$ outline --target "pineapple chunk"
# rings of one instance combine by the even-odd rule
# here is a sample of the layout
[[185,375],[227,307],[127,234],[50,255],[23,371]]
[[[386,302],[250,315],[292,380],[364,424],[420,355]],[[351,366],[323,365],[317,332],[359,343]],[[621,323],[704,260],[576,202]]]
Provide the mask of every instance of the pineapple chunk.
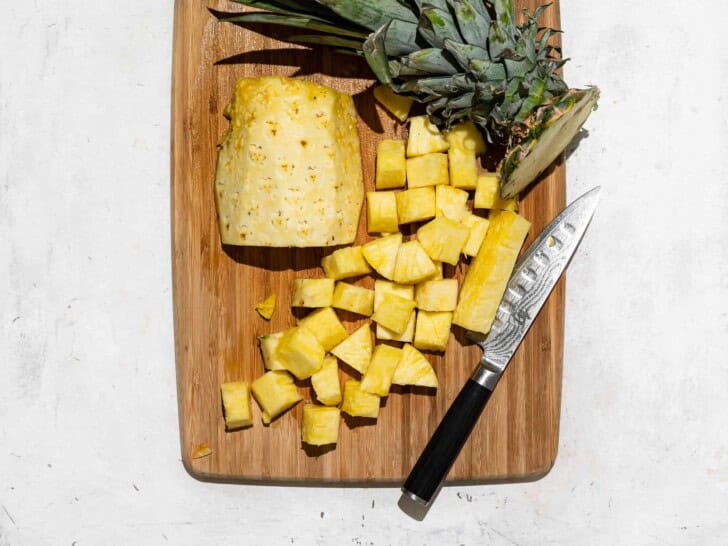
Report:
[[415,302],[409,299],[403,298],[391,293],[387,293],[383,297],[372,317],[374,321],[397,334],[401,334],[405,332],[411,315],[415,307]]
[[487,233],[489,221],[486,219],[471,213],[464,218],[462,222],[470,231],[467,241],[463,249],[463,253],[467,256],[475,256],[481,247]]
[[326,307],[313,312],[302,319],[298,323],[299,326],[308,330],[319,342],[325,351],[329,351],[348,336],[348,334],[335,312],[331,307]]
[[445,351],[449,338],[453,312],[441,312],[419,311],[417,318],[414,346],[419,349],[435,351]]
[[264,374],[254,381],[251,386],[252,393],[262,410],[262,420],[264,424],[268,424],[279,415],[303,399],[297,389],[293,379],[286,371],[269,371]]
[[373,92],[376,99],[382,106],[401,122],[405,122],[414,101],[411,97],[396,94],[390,86],[386,85],[378,85]]
[[439,130],[436,125],[432,123],[427,115],[423,115],[410,118],[409,134],[407,145],[407,157],[421,156],[421,155],[439,152],[443,152],[448,150],[449,144]]
[[442,185],[436,187],[436,216],[443,216],[451,220],[458,222],[462,221],[470,212],[467,205],[467,201],[469,196],[467,192],[450,186]]
[[[375,293],[374,308],[376,312],[383,299],[385,294],[391,293],[410,300],[414,300],[414,287],[409,285],[399,285],[388,281],[380,280],[375,280]],[[381,324],[377,324],[376,333],[376,338],[384,340],[401,341],[405,342],[414,340],[414,334],[416,315],[414,309],[411,313],[407,326],[404,332],[399,334],[382,326]]]
[[518,212],[519,208],[518,198],[519,199],[518,193],[516,195],[508,199],[503,200],[499,197],[497,204],[494,208],[498,210],[504,210],[514,212]]
[[406,159],[406,166],[407,188],[414,188],[449,184],[448,165],[448,159],[446,154],[434,153]]
[[471,120],[454,125],[450,130],[445,133],[445,137],[449,144],[450,150],[457,149],[465,151],[471,151],[478,155],[484,154],[486,150],[486,145],[481,133],[475,124]]
[[269,296],[265,299],[257,304],[255,308],[261,317],[267,320],[271,319],[275,309],[276,299],[276,294],[274,293]]
[[432,366],[425,356],[407,342],[402,348],[402,357],[395,371],[393,378],[392,383],[398,385],[411,385],[425,387],[438,388],[438,379]]
[[324,360],[322,368],[311,376],[311,383],[317,399],[323,404],[330,406],[338,405],[341,401],[341,390],[339,382],[338,364],[335,357],[327,356]]
[[378,143],[377,150],[376,167],[375,186],[377,190],[397,188],[404,187],[406,179],[405,143],[401,140],[383,140]]
[[283,336],[284,332],[277,332],[260,336],[258,338],[265,368],[269,370],[285,370],[286,368],[276,355],[276,351],[281,337]]
[[449,172],[450,182],[454,187],[468,190],[477,189],[478,171],[478,165],[475,152],[468,150],[463,150],[456,148],[451,148],[448,154]]
[[331,349],[331,353],[360,373],[365,373],[371,359],[372,351],[372,344],[370,328],[368,324],[364,324],[355,331],[338,345]]
[[299,379],[306,379],[321,368],[325,354],[325,350],[315,335],[307,329],[302,327],[294,327],[285,331],[279,340],[275,353],[275,358],[289,371]]
[[436,195],[434,187],[425,187],[402,191],[396,194],[397,207],[399,223],[403,224],[415,222],[432,218],[436,216]]
[[440,280],[426,281],[417,285],[415,289],[415,300],[418,309],[428,311],[454,311],[457,304],[458,288],[458,283],[457,279],[444,279]]
[[436,275],[437,270],[435,265],[423,248],[419,241],[413,240],[401,245],[397,257],[394,276],[394,281],[400,284],[415,284]]
[[363,245],[362,250],[363,256],[372,268],[378,273],[387,279],[391,279],[394,275],[397,253],[402,243],[403,235],[398,232],[393,234],[373,240]]
[[370,273],[371,269],[364,259],[361,246],[350,246],[335,251],[331,254],[323,258],[321,264],[327,278],[338,280],[345,278],[360,276]]
[[197,459],[209,456],[213,452],[208,443],[207,442],[197,445],[191,455],[191,459]]
[[478,208],[491,209],[495,208],[500,198],[499,197],[500,188],[499,183],[499,178],[497,173],[483,173],[478,177],[476,190],[474,200],[474,208]]
[[441,280],[444,278],[443,269],[443,264],[442,262],[437,260],[433,260],[433,264],[434,264],[436,268],[436,272],[425,280]]
[[398,231],[397,200],[396,202],[395,192],[367,192],[367,217],[368,223],[367,231],[370,233],[394,233]]
[[221,384],[221,392],[225,421],[226,429],[232,430],[252,425],[252,417],[250,403],[249,386],[247,382],[229,382]]
[[376,334],[376,338],[382,340],[404,342],[412,342],[414,338],[416,319],[416,312],[413,310],[408,321],[405,331],[399,334],[377,323]]
[[362,287],[349,284],[337,281],[333,299],[333,307],[349,311],[355,313],[367,316],[371,316],[373,311],[374,293],[372,290]]
[[462,224],[453,221],[441,215],[418,229],[417,234],[417,238],[424,250],[431,259],[441,261],[453,265],[457,265],[462,250],[467,240],[470,233],[470,229]]
[[371,394],[361,389],[360,381],[350,380],[345,382],[344,389],[343,400],[341,410],[353,417],[364,417],[377,419],[380,406],[380,397],[374,394]]
[[393,375],[402,356],[402,350],[397,348],[386,345],[379,345],[375,347],[371,362],[361,381],[361,389],[369,393],[383,397],[388,395],[392,381]]
[[523,242],[530,227],[530,223],[516,213],[508,211],[501,211],[492,215],[485,239],[477,255],[468,269],[461,289],[459,301],[452,321],[465,329],[485,334],[489,331],[495,316]]
[[332,407],[320,406],[312,404],[305,404],[303,407],[302,430],[302,441],[307,444],[315,446],[334,444],[338,441],[339,426],[340,420],[340,409]]
[[333,299],[334,285],[335,281],[332,279],[325,278],[323,279],[295,279],[291,299],[291,307],[297,307],[318,308],[331,306]]

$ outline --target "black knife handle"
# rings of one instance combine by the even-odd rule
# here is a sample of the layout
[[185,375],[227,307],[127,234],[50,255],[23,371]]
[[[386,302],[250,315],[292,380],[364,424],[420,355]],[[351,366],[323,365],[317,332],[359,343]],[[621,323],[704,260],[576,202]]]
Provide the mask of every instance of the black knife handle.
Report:
[[470,378],[452,404],[423,451],[404,484],[403,491],[416,501],[428,504],[444,479],[468,438],[491,395],[492,391]]

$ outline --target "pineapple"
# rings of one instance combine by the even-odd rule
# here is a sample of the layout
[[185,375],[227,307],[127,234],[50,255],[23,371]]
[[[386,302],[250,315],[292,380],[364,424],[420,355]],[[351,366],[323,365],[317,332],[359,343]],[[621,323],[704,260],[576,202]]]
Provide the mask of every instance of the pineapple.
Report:
[[477,255],[468,269],[461,289],[459,301],[453,317],[454,323],[468,330],[485,334],[489,331],[516,261],[522,244],[530,227],[530,223],[516,213],[509,211],[501,211],[492,215],[485,239]]
[[464,150],[457,148],[451,148],[448,154],[449,174],[450,183],[454,187],[469,190],[476,189],[478,174],[478,165],[476,156],[474,151],[470,150]]
[[416,319],[416,313],[413,309],[404,332],[399,334],[377,323],[376,332],[376,338],[381,340],[403,342],[412,342],[414,338]]
[[409,189],[396,194],[397,207],[399,223],[404,224],[425,220],[435,217],[436,213],[436,195],[434,187],[422,187],[424,188]]
[[291,307],[297,307],[318,308],[332,306],[334,287],[335,280],[324,278],[322,279],[294,279],[293,288],[291,299]]
[[394,140],[386,139],[379,142],[377,148],[376,167],[375,186],[377,190],[397,188],[405,187],[406,177],[405,144],[403,140]]
[[338,408],[314,405],[315,404],[305,404],[303,407],[302,430],[302,441],[307,444],[315,446],[319,446],[337,443],[339,430],[340,418],[340,411]]
[[433,153],[406,159],[406,168],[407,186],[409,189],[428,186],[445,185],[449,184],[448,165],[448,158],[446,154],[438,153]]
[[437,274],[437,270],[435,265],[423,248],[419,241],[413,240],[401,245],[397,257],[394,276],[394,282],[401,284],[415,284],[431,277]]
[[302,319],[298,323],[299,327],[306,329],[317,339],[325,351],[329,351],[348,336],[348,334],[335,312],[331,307],[326,307],[313,312]]
[[369,393],[383,397],[388,395],[392,381],[393,375],[402,356],[402,350],[397,348],[386,345],[379,345],[375,347],[371,362],[361,381],[361,389]]
[[424,115],[410,118],[409,134],[407,144],[407,157],[413,157],[428,154],[447,151],[449,146],[448,142],[437,127],[431,121],[428,116]]
[[229,382],[221,384],[221,393],[224,410],[225,424],[227,430],[232,430],[252,425],[252,417],[250,403],[249,387],[248,383],[240,381],[241,382]]
[[378,417],[380,405],[380,397],[374,394],[371,394],[361,389],[360,381],[350,380],[345,382],[344,387],[343,400],[341,410],[353,417],[363,417],[376,419]]
[[418,312],[414,344],[416,348],[425,350],[436,351],[445,351],[448,343],[453,312],[434,312],[422,310]]
[[285,368],[299,379],[306,379],[322,367],[325,351],[318,338],[310,331],[300,326],[291,328],[285,331],[279,340],[275,353],[275,357]]
[[277,332],[260,336],[258,338],[265,368],[269,370],[285,370],[286,368],[276,355],[276,351],[281,337],[283,336],[284,332]]
[[499,178],[497,173],[483,173],[478,177],[476,190],[474,200],[474,208],[495,209],[500,198],[499,194],[500,190]]
[[339,382],[338,364],[335,357],[327,356],[324,360],[322,368],[311,376],[311,383],[317,399],[323,404],[330,406],[338,405],[341,401],[341,390]]
[[269,424],[272,420],[303,399],[297,389],[293,379],[286,371],[270,371],[257,378],[251,385],[251,389],[252,393],[262,410],[262,420],[264,424]]
[[444,278],[443,269],[443,264],[442,262],[437,260],[433,260],[433,264],[434,264],[436,268],[436,272],[424,280],[441,280]]
[[519,208],[519,202],[518,204],[519,195],[517,194],[512,197],[505,199],[500,198],[495,208],[498,210],[504,210],[514,212],[518,212]]
[[458,290],[458,283],[457,279],[442,279],[422,282],[415,287],[415,297],[416,305],[419,310],[430,311],[454,311],[457,304]]
[[276,299],[276,294],[272,294],[265,299],[257,304],[256,303],[255,309],[263,319],[270,320],[272,317],[275,309]]
[[372,268],[378,273],[387,279],[391,279],[394,275],[397,254],[403,238],[402,234],[399,232],[373,240],[363,245],[362,250],[363,256]]
[[386,293],[383,297],[372,317],[374,321],[397,334],[401,334],[405,332],[411,315],[415,307],[415,302],[409,299],[404,298],[391,293]]
[[[391,293],[410,300],[414,300],[414,287],[407,285],[399,285],[388,281],[380,280],[375,280],[375,292],[374,309],[376,311],[387,293]],[[380,324],[377,323],[376,334],[377,339],[407,342],[414,340],[414,333],[416,316],[416,312],[413,310],[408,321],[407,326],[404,332],[400,334],[386,328]]]
[[370,233],[393,233],[398,232],[398,226],[397,203],[394,192],[367,192],[367,231]]
[[375,86],[373,93],[376,99],[382,106],[401,122],[406,121],[414,99],[406,96],[395,94],[391,87],[383,85]]
[[436,216],[443,216],[458,223],[469,213],[469,209],[467,205],[467,201],[469,197],[468,192],[448,185],[436,186]]
[[444,135],[450,147],[449,152],[455,149],[472,152],[476,155],[483,155],[486,151],[486,144],[480,131],[472,121],[465,121],[452,126]]
[[345,310],[362,315],[371,316],[373,310],[374,296],[374,292],[369,289],[337,281],[333,299],[333,307]]
[[471,213],[470,213],[462,220],[462,224],[469,228],[470,232],[462,253],[467,256],[475,256],[481,247],[487,232],[489,224],[489,220]]
[[429,361],[416,349],[411,344],[407,343],[402,348],[402,357],[394,373],[392,383],[398,385],[411,385],[425,387],[438,388],[438,383],[437,376]]
[[427,254],[431,259],[441,261],[453,265],[457,265],[462,250],[468,238],[470,232],[469,228],[457,222],[451,220],[441,215],[418,229],[417,234],[417,238],[420,243]]
[[370,273],[371,269],[364,259],[361,246],[350,246],[335,251],[331,254],[323,258],[321,264],[327,278],[337,280],[364,275]]
[[336,346],[331,349],[331,353],[360,373],[365,373],[371,359],[372,351],[372,344],[370,328],[368,324],[364,324]]

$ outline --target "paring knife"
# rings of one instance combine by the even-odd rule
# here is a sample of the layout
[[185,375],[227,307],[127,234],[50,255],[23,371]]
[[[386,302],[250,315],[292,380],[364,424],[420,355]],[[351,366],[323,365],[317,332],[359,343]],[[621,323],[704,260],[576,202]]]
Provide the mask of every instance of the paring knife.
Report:
[[419,504],[428,505],[460,452],[510,360],[575,252],[586,231],[597,205],[600,188],[596,187],[578,198],[550,223],[517,262],[498,309],[492,328],[485,339],[478,343],[483,350],[483,356],[473,374],[454,401],[422,453],[402,488],[403,494]]

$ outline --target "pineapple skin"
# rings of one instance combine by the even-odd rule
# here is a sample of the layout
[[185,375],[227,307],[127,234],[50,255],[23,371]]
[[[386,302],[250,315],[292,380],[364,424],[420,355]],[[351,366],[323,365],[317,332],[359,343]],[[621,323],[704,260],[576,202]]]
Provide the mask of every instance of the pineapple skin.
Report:
[[337,281],[333,299],[333,307],[349,311],[358,314],[366,316],[371,316],[373,312],[374,296],[373,290],[358,286],[342,282]]
[[275,353],[275,358],[281,362],[286,369],[299,379],[306,379],[321,368],[324,359],[325,349],[314,334],[305,328],[298,326],[286,330],[279,340]]
[[423,248],[419,241],[413,240],[401,245],[398,253],[394,276],[394,281],[399,284],[416,284],[424,280],[431,278],[437,274],[437,269],[435,265]]
[[371,269],[363,257],[361,246],[351,246],[336,250],[331,254],[322,259],[321,264],[327,278],[337,280],[364,275],[371,273]]
[[398,232],[399,222],[398,223],[397,204],[396,198],[394,192],[367,192],[367,231],[370,233],[393,233]]
[[458,289],[458,283],[457,279],[444,279],[440,280],[426,281],[415,286],[415,300],[418,309],[428,311],[454,311],[457,305]]
[[302,441],[307,444],[317,446],[336,444],[338,439],[340,420],[340,410],[334,407],[320,406],[312,404],[306,404],[303,406],[302,431]]
[[414,188],[449,184],[448,155],[440,153],[433,153],[406,159],[407,188]]
[[402,346],[402,357],[395,371],[393,378],[392,383],[398,385],[410,385],[433,388],[437,388],[439,385],[437,377],[433,368],[429,361],[416,349],[411,344],[407,343]]
[[405,144],[403,140],[398,140],[386,139],[379,142],[377,148],[375,183],[376,190],[400,188],[405,186],[406,180],[406,169]]
[[414,157],[432,153],[444,152],[448,150],[449,144],[436,125],[432,123],[427,115],[411,117],[407,145],[407,157]]
[[470,212],[467,203],[469,197],[468,192],[451,186],[441,185],[436,187],[436,216],[443,216],[456,222],[461,222]]
[[290,374],[285,371],[270,371],[257,378],[250,386],[252,393],[262,410],[262,420],[264,424],[268,424],[275,418],[302,400],[303,398],[298,391]]
[[335,357],[327,356],[324,360],[322,368],[311,376],[311,383],[317,399],[323,404],[327,406],[334,406],[339,404],[342,398],[339,380],[338,364]]
[[415,302],[409,299],[403,298],[391,293],[387,293],[383,297],[372,317],[374,321],[397,334],[401,334],[405,332],[411,315],[415,307]]
[[361,381],[361,389],[371,394],[383,397],[388,395],[391,386],[394,373],[402,357],[402,350],[397,348],[386,345],[379,345],[375,347],[371,362]]
[[298,326],[309,331],[317,340],[320,344],[324,351],[329,351],[349,335],[331,306],[314,311],[298,322]]
[[397,254],[402,242],[403,237],[401,233],[397,232],[371,241],[363,245],[362,252],[365,259],[372,268],[382,276],[388,279],[392,279],[394,275]]
[[433,260],[441,261],[453,265],[457,265],[462,250],[469,236],[470,232],[469,228],[457,222],[453,221],[441,215],[418,229],[417,233],[417,237],[428,256]]
[[297,307],[318,308],[331,306],[333,300],[334,286],[335,281],[332,279],[325,278],[323,279],[294,279],[291,301],[291,307]]
[[228,382],[221,385],[221,394],[224,411],[226,429],[233,430],[245,427],[252,425],[252,416],[250,402],[249,386],[247,382]]
[[396,94],[389,85],[380,85],[375,87],[373,92],[376,99],[382,106],[401,122],[406,121],[414,99],[406,96]]
[[417,317],[414,345],[418,349],[434,351],[445,351],[449,340],[453,312],[441,312],[419,311]]
[[278,358],[276,352],[280,339],[284,335],[284,331],[263,335],[258,337],[265,368],[269,370],[287,370],[283,364]]
[[332,354],[357,371],[362,374],[366,372],[370,362],[373,348],[370,328],[368,324],[364,324],[356,330],[348,337],[331,350]]
[[476,256],[478,253],[486,236],[489,225],[489,220],[473,214],[471,213],[463,219],[462,224],[469,228],[470,232],[462,253],[467,256]]
[[361,389],[361,385],[360,381],[350,380],[345,382],[344,389],[343,400],[341,410],[342,411],[353,417],[363,417],[377,419],[378,417],[380,405],[380,397],[374,394],[369,393]]
[[512,211],[501,211],[492,215],[486,236],[480,249],[467,272],[460,292],[459,301],[453,316],[453,323],[471,331],[487,334],[490,329],[522,245],[530,227],[530,222]]

